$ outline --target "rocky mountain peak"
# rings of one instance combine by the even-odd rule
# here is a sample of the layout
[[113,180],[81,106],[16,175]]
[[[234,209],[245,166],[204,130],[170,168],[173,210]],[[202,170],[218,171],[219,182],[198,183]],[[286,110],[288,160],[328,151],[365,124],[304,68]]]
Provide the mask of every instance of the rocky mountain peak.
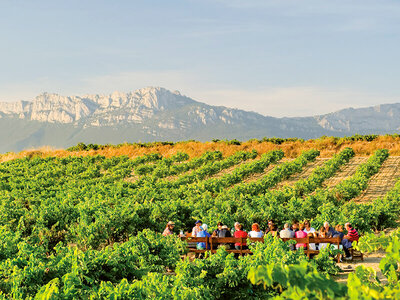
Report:
[[355,109],[353,108],[348,108],[327,114],[314,117],[322,128],[339,132],[350,132],[354,131],[359,132],[375,132],[378,127],[380,131],[387,131],[398,130],[400,125],[399,121],[400,111],[400,103],[396,103],[392,104],[383,104],[375,106]]
[[115,92],[108,95],[97,94],[77,96],[65,96],[49,93],[42,93],[31,101],[8,102],[0,103],[0,151],[21,150],[25,148],[47,145],[66,147],[79,142],[94,143],[119,143],[127,141],[184,140],[190,139],[209,140],[214,138],[243,140],[268,136],[312,138],[324,135],[340,136],[357,134],[386,133],[397,133],[400,129],[400,104],[390,104],[371,107],[343,110],[320,116],[297,118],[281,118],[265,117],[257,113],[217,106],[212,106],[198,102],[181,94],[178,90],[173,92],[160,87],[146,87],[129,93]]
[[125,122],[131,122],[135,123],[140,122],[162,111],[169,110],[173,110],[191,103],[195,103],[195,101],[187,97],[183,96],[178,92],[172,92],[164,88],[158,87],[147,87],[128,93],[124,93],[116,91],[109,95],[101,95],[69,96],[62,96],[58,94],[45,92],[39,95],[31,102],[27,102],[23,101],[10,103],[0,103],[0,116],[17,116],[21,119],[33,120],[43,122],[71,124],[75,124],[81,122],[85,122],[89,125],[97,126],[102,125],[113,125]]

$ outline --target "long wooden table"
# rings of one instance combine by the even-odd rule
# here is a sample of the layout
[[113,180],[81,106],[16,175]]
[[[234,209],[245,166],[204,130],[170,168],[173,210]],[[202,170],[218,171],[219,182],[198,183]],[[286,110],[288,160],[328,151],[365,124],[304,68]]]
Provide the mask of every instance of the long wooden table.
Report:
[[[240,238],[228,237],[224,238],[214,237],[192,237],[181,237],[182,240],[185,240],[189,243],[205,243],[206,249],[202,250],[194,248],[188,248],[188,252],[203,253],[208,251],[214,254],[217,250],[219,245],[224,244],[231,244],[240,243],[240,249],[228,249],[225,251],[232,253],[237,253],[240,255],[250,254],[253,252],[248,249],[243,249],[243,244],[247,244],[247,241],[254,242],[265,242],[264,238]],[[295,243],[306,244],[304,252],[309,259],[311,255],[315,255],[319,253],[319,250],[314,250],[310,249],[309,244],[312,243],[318,244],[319,243],[326,243],[333,244],[337,245],[338,250],[341,243],[340,237],[330,238],[307,237],[305,238],[280,238],[285,241],[293,240],[297,242]],[[339,263],[340,259],[340,255],[338,255],[337,260]]]

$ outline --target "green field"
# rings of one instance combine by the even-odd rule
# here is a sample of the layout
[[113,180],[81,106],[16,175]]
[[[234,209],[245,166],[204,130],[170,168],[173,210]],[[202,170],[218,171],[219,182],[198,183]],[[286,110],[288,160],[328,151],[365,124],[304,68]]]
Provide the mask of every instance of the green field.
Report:
[[[310,149],[289,160],[281,149],[261,154],[252,149],[226,156],[220,151],[209,151],[193,158],[182,151],[167,157],[154,153],[131,158],[124,156],[107,157],[102,156],[28,157],[6,161],[0,164],[0,295],[6,299],[148,299],[231,299],[280,297],[297,300],[302,297],[325,299],[330,298],[358,299],[391,298],[400,297],[399,271],[400,253],[399,230],[390,237],[377,237],[370,232],[397,227],[400,210],[400,184],[395,181],[386,195],[369,201],[357,201],[390,156],[387,150],[379,149],[357,166],[352,173],[333,185],[325,184],[348,167],[355,155],[352,148],[344,148],[331,157],[318,161],[320,153],[317,149]],[[268,220],[273,219],[280,228],[288,221],[309,219],[316,230],[327,220],[333,225],[351,222],[359,232],[364,233],[360,246],[364,251],[372,251],[382,246],[388,253],[381,266],[389,282],[383,285],[373,280],[372,271],[361,268],[349,277],[348,285],[336,283],[329,276],[338,272],[331,250],[322,251],[316,258],[309,261],[301,251],[292,252],[289,245],[267,234],[265,243],[251,246],[254,254],[237,259],[222,249],[215,254],[201,259],[182,259],[187,247],[177,236],[162,237],[161,233],[170,219],[176,223],[176,230],[190,231],[198,218],[208,225],[212,231],[220,220],[230,227],[238,220],[248,231],[254,221],[266,228]]]

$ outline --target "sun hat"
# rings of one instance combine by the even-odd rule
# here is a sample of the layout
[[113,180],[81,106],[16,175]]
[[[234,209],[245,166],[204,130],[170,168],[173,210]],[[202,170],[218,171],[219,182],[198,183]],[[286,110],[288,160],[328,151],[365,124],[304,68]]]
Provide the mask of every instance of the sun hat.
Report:
[[227,225],[223,225],[222,228],[223,229],[228,229]]
[[198,220],[195,222],[195,224],[202,223],[202,221]]
[[208,227],[207,224],[202,224],[201,228],[205,231],[207,231]]
[[176,224],[172,221],[170,221],[166,224],[169,225],[174,225]]

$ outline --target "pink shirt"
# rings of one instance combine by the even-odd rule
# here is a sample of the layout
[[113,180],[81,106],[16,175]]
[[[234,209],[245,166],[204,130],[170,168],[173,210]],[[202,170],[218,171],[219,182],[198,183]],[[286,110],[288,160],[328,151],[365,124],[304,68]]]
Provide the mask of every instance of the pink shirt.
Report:
[[163,235],[164,236],[172,235],[173,233],[168,227],[164,230]]
[[[300,230],[296,232],[295,233],[295,237],[298,238],[305,238],[307,237],[307,233],[301,230]],[[300,248],[301,247],[305,248],[306,246],[306,244],[302,243],[297,243],[296,246],[296,248]]]

